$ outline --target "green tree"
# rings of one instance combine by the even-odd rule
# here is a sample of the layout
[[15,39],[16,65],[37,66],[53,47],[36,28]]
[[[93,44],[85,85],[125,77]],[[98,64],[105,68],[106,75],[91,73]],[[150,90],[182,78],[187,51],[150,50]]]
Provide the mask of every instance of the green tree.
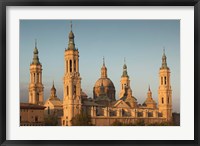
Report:
[[58,126],[58,123],[57,116],[54,116],[50,115],[44,119],[45,125],[46,126]]
[[76,116],[72,118],[72,125],[75,126],[93,126],[91,122],[91,116],[88,115],[88,114],[81,112],[81,113],[76,115]]

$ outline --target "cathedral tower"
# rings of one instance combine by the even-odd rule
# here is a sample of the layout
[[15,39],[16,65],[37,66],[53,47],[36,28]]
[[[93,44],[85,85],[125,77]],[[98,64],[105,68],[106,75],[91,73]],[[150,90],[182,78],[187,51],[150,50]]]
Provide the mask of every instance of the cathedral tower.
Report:
[[31,64],[30,65],[30,75],[29,92],[29,103],[42,105],[43,103],[43,92],[44,88],[42,82],[42,66],[40,62],[39,61],[38,52],[39,54],[37,47],[37,43],[35,40],[35,47],[33,53],[34,53],[33,58],[33,60]]
[[165,54],[165,51],[163,51],[162,62],[162,66],[160,67],[159,74],[159,81],[158,98],[158,104],[159,112],[161,112],[163,117],[167,119],[167,121],[170,121],[172,118],[172,93],[170,81],[170,70],[168,66],[167,67],[167,62],[166,60],[167,58]]
[[75,48],[74,38],[74,34],[72,30],[72,22],[71,24],[71,30],[69,34],[69,38],[68,47],[65,51],[64,55],[65,67],[65,71],[63,81],[64,79],[64,85],[63,87],[64,91],[63,96],[64,94],[63,101],[63,112],[62,125],[66,125],[70,126],[72,125],[72,121],[71,121],[74,116],[80,113],[81,109],[81,79],[79,71],[79,52],[77,48]]
[[130,82],[129,77],[127,71],[127,67],[125,62],[125,58],[124,60],[123,71],[122,77],[121,75],[120,88],[120,93],[119,97],[122,98],[124,95],[125,97],[126,91],[129,87],[130,89]]

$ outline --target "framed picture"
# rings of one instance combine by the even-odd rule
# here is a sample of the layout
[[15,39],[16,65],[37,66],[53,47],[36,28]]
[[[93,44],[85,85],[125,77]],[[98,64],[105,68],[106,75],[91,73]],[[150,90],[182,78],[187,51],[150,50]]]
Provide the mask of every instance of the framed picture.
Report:
[[0,8],[2,12],[1,19],[1,76],[0,81],[1,85],[0,94],[1,107],[0,130],[1,145],[20,145],[24,144],[31,145],[87,145],[91,144],[140,145],[158,144],[163,145],[199,145],[199,117],[198,82],[199,28],[200,1],[187,0],[181,1],[177,0],[151,1],[127,0],[123,1],[80,1],[76,0],[50,1],[19,1],[0,1]]

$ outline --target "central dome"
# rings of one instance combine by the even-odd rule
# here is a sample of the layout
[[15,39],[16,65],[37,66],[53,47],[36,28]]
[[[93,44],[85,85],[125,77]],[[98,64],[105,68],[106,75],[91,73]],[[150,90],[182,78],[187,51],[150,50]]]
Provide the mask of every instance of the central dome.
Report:
[[96,82],[94,86],[95,87],[100,87],[102,84],[102,82],[104,87],[109,87],[113,88],[114,86],[113,82],[108,78],[99,78]]
[[104,95],[108,97],[111,101],[114,101],[115,99],[115,88],[113,83],[107,76],[107,69],[103,60],[103,65],[101,69],[101,78],[98,79],[95,84],[93,90],[93,95],[94,99],[100,98],[104,96],[101,95]]

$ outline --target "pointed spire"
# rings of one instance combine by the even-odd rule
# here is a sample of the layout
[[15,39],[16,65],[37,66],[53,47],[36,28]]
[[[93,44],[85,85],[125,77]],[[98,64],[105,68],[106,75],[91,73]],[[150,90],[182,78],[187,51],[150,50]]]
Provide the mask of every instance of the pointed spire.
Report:
[[68,49],[75,50],[74,36],[74,34],[72,30],[72,21],[70,21],[70,29],[71,29],[69,33],[69,40],[68,45]]
[[105,65],[105,58],[103,56],[103,65],[101,69],[101,78],[107,78],[107,69]]
[[33,59],[32,64],[37,64],[35,65],[40,64],[38,54],[39,53],[37,47],[37,39],[35,39],[35,47],[33,53]]
[[127,71],[127,67],[125,57],[124,59],[123,72],[122,77],[129,77]]
[[56,89],[54,85],[54,80],[52,85],[51,92],[52,90],[54,94],[56,90]]
[[167,59],[166,61],[167,58],[165,54],[165,47],[163,47],[163,52],[162,61],[162,65],[160,69],[168,69],[167,64]]
[[54,81],[53,79],[53,84],[52,88],[56,88],[54,86]]
[[35,39],[35,48],[37,48],[37,39]]
[[71,30],[72,32],[72,21],[70,21],[71,25],[70,23]]
[[163,55],[165,55],[165,47],[163,47]]
[[124,56],[124,64],[123,69],[126,70],[127,70],[126,59]]
[[150,85],[149,85],[147,94],[147,98],[151,98],[152,96],[152,91],[151,93]]
[[56,97],[56,89],[54,85],[54,81],[53,79],[53,84],[51,90],[51,94],[50,99],[55,99]]

